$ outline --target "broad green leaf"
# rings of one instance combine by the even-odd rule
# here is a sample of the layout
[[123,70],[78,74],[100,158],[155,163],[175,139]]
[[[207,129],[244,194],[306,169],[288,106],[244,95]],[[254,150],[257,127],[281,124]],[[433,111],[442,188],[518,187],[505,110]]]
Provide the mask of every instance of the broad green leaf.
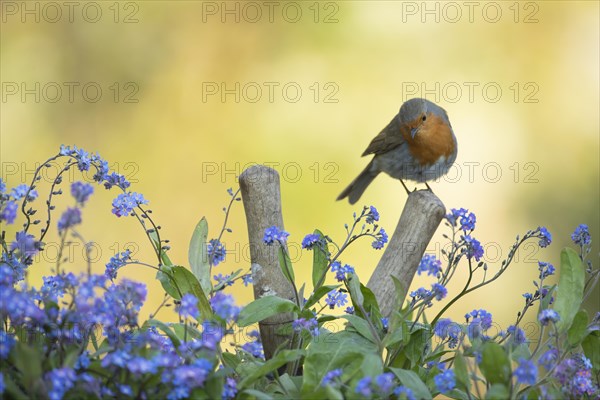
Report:
[[279,383],[292,398],[296,398],[299,397],[301,381],[298,382],[291,378],[287,372],[279,377]]
[[225,367],[232,368],[230,369],[236,370],[241,361],[239,357],[235,354],[230,353],[226,351],[222,353],[222,357],[224,362]]
[[394,284],[395,289],[396,301],[396,305],[395,310],[400,310],[402,309],[402,305],[406,296],[407,292],[407,288],[406,284],[402,282],[396,277],[392,275],[390,275],[391,278]]
[[[11,375],[6,373],[2,376],[4,376],[4,381],[5,389],[3,395],[7,398],[18,400],[28,400],[32,397],[24,393],[19,386],[12,379]],[[0,397],[1,399],[5,397]]]
[[255,300],[244,307],[239,314],[238,322],[238,326],[243,327],[259,322],[276,314],[288,312],[298,312],[300,311],[295,303],[289,300],[276,296],[271,295],[269,296],[265,296]]
[[[314,290],[317,290],[319,286],[323,284],[324,279],[322,279],[326,273],[329,264],[328,260],[329,256],[328,251],[326,245],[322,248],[319,246],[314,246],[312,252],[313,250],[313,260],[312,279]],[[322,241],[324,235],[319,230],[315,230],[313,234],[317,234]]]
[[469,397],[464,391],[456,389],[454,389],[449,392],[445,393],[445,396],[447,396],[452,399],[463,400],[473,400],[473,397]]
[[[209,399],[221,399],[224,386],[225,377],[218,373],[210,375],[206,381],[204,385],[203,391],[205,392]],[[196,399],[194,398],[199,398],[201,396],[195,397],[193,392],[191,398]]]
[[493,384],[488,390],[486,393],[485,399],[488,400],[505,400],[510,398],[510,395],[508,389],[505,385],[496,383],[498,384]]
[[[191,271],[181,266],[173,266],[171,272],[174,280],[182,294],[192,293],[191,294],[198,298],[198,306],[201,314],[201,318],[206,319],[210,319],[213,315],[211,307],[207,298],[200,284]],[[179,295],[176,299],[181,299]]]
[[503,347],[496,343],[492,342],[488,342],[483,345],[482,360],[479,366],[487,381],[492,384],[506,384],[509,382],[511,371],[510,361]]
[[[189,341],[192,339],[200,340],[203,336],[202,332],[197,329],[189,324],[177,323],[173,323],[172,327],[177,336],[183,341]],[[208,336],[208,331],[207,334]]]
[[[262,391],[253,389],[247,389],[240,393],[248,394],[246,395],[252,396],[249,398],[254,398],[258,400],[272,400],[275,398],[274,397]],[[245,398],[247,397],[242,397]]]
[[208,224],[204,216],[198,223],[195,228],[191,238],[188,253],[188,259],[192,272],[196,277],[200,283],[205,293],[209,293],[212,289],[212,284],[210,278],[210,267],[207,248],[208,228]]
[[287,251],[284,247],[280,245],[278,251],[279,264],[284,276],[288,279],[288,281],[292,283],[295,282],[295,278],[292,264],[291,260]]
[[267,361],[262,365],[254,370],[248,375],[247,375],[239,382],[238,387],[241,391],[246,388],[257,380],[274,371],[280,367],[290,362],[297,360],[305,354],[305,350],[282,350],[271,359]]
[[[408,343],[410,336],[408,330],[408,326],[405,320],[401,320],[397,317],[392,323],[388,332],[385,336],[382,341],[384,347],[392,347],[398,343],[403,344]],[[398,326],[393,325],[395,322]]]
[[456,351],[454,358],[454,372],[455,372],[459,388],[464,389],[468,392],[470,390],[471,384],[465,359],[460,351]]
[[154,319],[149,319],[144,323],[143,327],[152,326],[156,327],[163,332],[170,338],[173,345],[177,349],[180,345],[180,340],[172,329],[165,323],[161,321]]
[[541,300],[541,310],[549,309],[550,303],[554,301],[554,299],[556,288],[556,283],[555,285],[549,286],[544,285],[544,286],[548,291],[546,295]]
[[581,344],[583,351],[586,356],[592,363],[593,369],[596,374],[600,371],[600,331],[594,331],[584,338]]
[[41,379],[42,373],[42,349],[30,346],[18,340],[11,355],[14,359],[14,365],[22,373],[20,381],[27,390],[34,388],[39,379]]
[[415,398],[420,399],[431,399],[432,396],[427,387],[415,372],[408,370],[401,369],[397,368],[390,368],[391,371],[397,376],[401,383],[412,391]]
[[370,318],[377,321],[381,320],[382,315],[381,315],[378,303],[374,294],[371,290],[361,283],[360,286],[360,290],[363,297],[363,306],[366,312],[370,314]]
[[160,281],[163,288],[167,294],[176,299],[180,299],[181,295],[177,289],[174,282],[172,278],[172,266],[164,264],[159,267],[159,271],[157,273],[156,278]]
[[364,297],[361,290],[361,286],[360,281],[357,274],[353,273],[348,279],[348,288],[350,293],[351,299],[354,305],[355,311],[358,314],[360,314],[359,305],[361,308],[364,302]]
[[577,253],[572,249],[566,248],[561,251],[561,256],[560,275],[556,299],[554,306],[554,310],[560,315],[560,319],[557,323],[557,327],[560,332],[566,332],[570,327],[574,317],[579,310],[583,297],[583,292],[585,280],[585,268]]
[[343,368],[345,376],[353,376],[357,374],[364,374],[363,370],[376,375],[384,370],[377,346],[357,333],[349,331],[329,332],[322,330],[320,335],[314,338],[308,348],[303,367],[303,381],[302,392],[305,398],[311,398],[311,394],[318,388],[324,375],[331,370],[338,368]]
[[303,308],[305,309],[309,309],[312,305],[316,304],[320,299],[332,290],[333,290],[340,287],[342,285],[326,285],[319,287],[309,298]]
[[410,339],[406,347],[405,352],[406,357],[411,361],[411,368],[417,365],[422,364],[422,360],[426,346],[430,346],[426,348],[431,348],[430,343],[430,336],[425,329],[419,328],[412,332],[411,333]]
[[352,327],[356,329],[360,335],[372,342],[377,344],[377,338],[374,338],[368,323],[365,319],[355,315],[341,315],[340,318],[348,320]]
[[589,319],[586,310],[580,310],[575,316],[572,324],[568,331],[568,341],[570,345],[575,346],[577,345],[584,339],[588,332],[587,328]]

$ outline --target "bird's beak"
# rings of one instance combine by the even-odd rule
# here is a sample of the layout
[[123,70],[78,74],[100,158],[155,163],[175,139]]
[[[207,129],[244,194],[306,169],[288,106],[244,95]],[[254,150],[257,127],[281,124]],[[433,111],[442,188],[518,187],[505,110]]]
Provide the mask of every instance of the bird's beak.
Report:
[[419,128],[418,127],[416,128],[412,128],[411,131],[411,138],[414,139],[414,138],[418,132]]

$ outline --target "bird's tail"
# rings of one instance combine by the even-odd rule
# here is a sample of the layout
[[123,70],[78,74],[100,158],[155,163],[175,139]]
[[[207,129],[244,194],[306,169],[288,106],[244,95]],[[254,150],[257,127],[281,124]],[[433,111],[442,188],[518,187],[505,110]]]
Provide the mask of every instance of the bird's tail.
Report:
[[367,166],[351,184],[338,196],[337,200],[341,200],[348,197],[350,204],[354,204],[358,201],[365,190],[369,185],[375,178],[379,173],[379,171],[373,170],[373,160]]

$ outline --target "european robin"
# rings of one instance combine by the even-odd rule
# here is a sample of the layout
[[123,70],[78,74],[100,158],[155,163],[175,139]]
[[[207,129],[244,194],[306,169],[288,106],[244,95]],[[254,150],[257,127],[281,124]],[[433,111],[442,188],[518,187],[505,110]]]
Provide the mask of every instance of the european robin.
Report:
[[410,192],[402,180],[407,179],[423,183],[431,190],[426,182],[437,179],[446,174],[456,159],[457,155],[457,142],[446,112],[443,108],[428,100],[420,98],[414,98],[403,103],[398,113],[391,121],[371,142],[362,156],[371,154],[375,155],[368,165],[352,183],[338,196],[337,201],[348,197],[350,204],[356,203],[368,186],[381,171],[400,181],[408,193]]

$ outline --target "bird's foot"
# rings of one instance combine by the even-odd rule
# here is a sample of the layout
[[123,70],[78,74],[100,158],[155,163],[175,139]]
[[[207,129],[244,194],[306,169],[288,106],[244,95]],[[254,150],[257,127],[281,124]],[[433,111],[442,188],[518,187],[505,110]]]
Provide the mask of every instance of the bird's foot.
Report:
[[403,181],[402,179],[399,179],[407,193],[409,196],[412,192],[416,191],[416,188],[413,190],[411,192]]

